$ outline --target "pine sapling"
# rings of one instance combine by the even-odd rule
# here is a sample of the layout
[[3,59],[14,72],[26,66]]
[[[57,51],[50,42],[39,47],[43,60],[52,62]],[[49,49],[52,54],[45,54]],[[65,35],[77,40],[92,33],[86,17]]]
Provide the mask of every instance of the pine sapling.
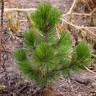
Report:
[[[60,34],[60,38],[57,37],[56,32],[56,25],[59,23],[61,15],[62,15],[60,11],[56,8],[55,8],[51,6],[53,5],[44,3],[44,4],[39,5],[39,6],[35,12],[31,14],[32,24],[32,28],[31,28],[26,32],[24,34],[24,47],[16,50],[15,55],[15,60],[18,65],[20,69],[23,74],[31,79],[36,85],[40,86],[41,89],[47,87],[50,83],[51,82],[57,78],[59,78],[61,75],[68,76],[68,74],[73,74],[73,72],[77,72],[80,70],[85,69],[85,66],[89,66],[90,65],[91,57],[91,51],[88,45],[84,42],[80,42],[77,46],[73,47],[72,46],[72,40],[70,32],[63,30]],[[57,96],[55,95],[51,95],[48,93],[46,93],[47,95],[43,92],[41,96]],[[38,96],[40,95],[36,95],[34,96]]]

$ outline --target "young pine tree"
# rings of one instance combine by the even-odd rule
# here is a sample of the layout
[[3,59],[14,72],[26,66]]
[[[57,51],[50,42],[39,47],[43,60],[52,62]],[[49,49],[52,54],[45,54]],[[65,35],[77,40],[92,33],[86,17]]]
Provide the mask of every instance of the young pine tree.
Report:
[[39,6],[35,12],[31,15],[33,26],[28,31],[24,33],[24,47],[17,50],[16,49],[15,56],[16,62],[23,73],[25,75],[30,78],[33,82],[41,87],[41,88],[46,87],[47,87],[48,84],[61,75],[68,76],[68,74],[70,74],[76,71],[83,69],[90,64],[91,58],[91,52],[87,44],[83,42],[80,42],[76,47],[72,47],[72,41],[71,37],[70,32],[66,31],[61,32],[60,37],[60,38],[57,37],[56,32],[56,25],[59,21],[61,14],[61,12],[57,9],[48,4],[45,4],[47,3],[39,5]]

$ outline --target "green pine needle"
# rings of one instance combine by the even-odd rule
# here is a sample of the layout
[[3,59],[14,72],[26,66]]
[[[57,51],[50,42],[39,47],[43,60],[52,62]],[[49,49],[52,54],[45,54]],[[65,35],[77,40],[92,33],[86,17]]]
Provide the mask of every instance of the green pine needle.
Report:
[[35,12],[36,13],[32,14],[32,19],[35,24],[36,27],[42,32],[47,33],[45,32],[50,31],[55,27],[56,23],[58,23],[59,19],[59,18],[61,15],[60,11],[58,11],[58,9],[52,7],[51,4],[47,4],[45,3],[41,5],[39,5],[39,6]]
[[39,59],[39,62],[47,62],[51,59],[53,58],[54,52],[53,54],[53,49],[49,47],[46,43],[42,43],[36,48],[35,55],[34,53],[35,57],[35,58],[38,62]]
[[91,62],[90,63],[91,59],[91,51],[88,45],[89,44],[84,43],[86,42],[81,42],[81,44],[80,42],[78,46],[77,44],[76,50],[75,48],[74,53],[72,59],[72,63],[77,66],[81,68],[81,69],[85,67],[83,66],[88,66]]
[[61,36],[59,41],[60,45],[60,48],[61,52],[65,54],[65,55],[69,55],[71,53],[72,47],[72,39],[70,33],[67,31],[63,32],[62,31]]
[[24,49],[19,49],[15,51],[15,57],[16,61],[22,62],[23,61],[27,59],[26,53]]
[[31,29],[29,30],[27,31],[29,32],[25,32],[24,35],[24,41],[26,45],[34,48],[35,46],[35,38],[34,31],[33,33]]

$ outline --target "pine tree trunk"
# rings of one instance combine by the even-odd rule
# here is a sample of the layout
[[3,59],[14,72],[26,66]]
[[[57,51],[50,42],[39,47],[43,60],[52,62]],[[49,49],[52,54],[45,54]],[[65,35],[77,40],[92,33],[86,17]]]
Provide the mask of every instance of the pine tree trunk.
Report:
[[42,89],[38,91],[33,95],[31,96],[64,96],[62,95],[58,92],[53,89],[54,88],[48,87],[43,89]]

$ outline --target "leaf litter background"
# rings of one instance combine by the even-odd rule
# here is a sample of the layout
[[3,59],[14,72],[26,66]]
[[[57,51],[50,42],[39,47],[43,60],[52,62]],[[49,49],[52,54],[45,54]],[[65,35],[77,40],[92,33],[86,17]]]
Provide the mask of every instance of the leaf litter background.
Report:
[[[7,56],[5,56],[6,58],[6,65],[8,77],[7,83],[7,85],[5,81],[4,73],[0,74],[0,96],[32,96],[32,95],[38,88],[33,86],[29,80],[25,80],[25,78],[21,76],[19,71],[15,63],[14,64],[13,55],[15,49],[18,48],[22,47],[22,43],[23,39],[22,36],[22,32],[25,32],[28,28],[28,24],[26,20],[25,14],[22,12],[21,11],[19,15],[20,25],[20,29],[18,33],[18,39],[13,37],[9,38],[10,35],[7,34],[10,33],[10,32],[7,27],[7,21],[5,16],[4,23],[5,23],[4,26],[5,38],[7,39],[6,46]],[[75,74],[75,75],[71,77],[71,80],[66,79],[62,77],[60,78],[52,84],[53,88],[54,88],[59,91],[65,96],[96,96],[96,74],[93,74],[87,71],[84,71],[79,74]],[[37,7],[39,3],[45,1],[49,1],[47,0],[6,0],[5,3],[5,8],[18,8],[16,7],[23,8],[32,8]],[[55,6],[59,8],[64,14],[67,13],[70,8],[71,7],[74,0],[50,0],[51,3]],[[84,17],[78,16],[71,16],[69,15],[66,19],[70,21],[70,17],[71,18],[71,22],[79,26],[89,26],[90,28],[91,21],[91,16]],[[83,6],[75,6],[73,11],[76,12],[83,13],[85,12],[84,8],[85,10],[86,5],[81,5]],[[76,29],[72,26],[67,26],[72,33],[73,35],[79,32],[80,31]],[[96,12],[94,12],[93,19],[94,23],[94,27],[96,26]],[[96,33],[96,28],[91,28],[88,30],[91,32]],[[4,71],[3,70],[2,67],[1,65],[0,72]],[[14,12],[11,14],[15,15],[16,13]],[[94,66],[94,71],[96,71],[95,68],[95,63]],[[89,13],[90,11],[91,10],[86,11]],[[66,25],[65,23],[64,25]],[[75,36],[77,36],[76,34]]]

